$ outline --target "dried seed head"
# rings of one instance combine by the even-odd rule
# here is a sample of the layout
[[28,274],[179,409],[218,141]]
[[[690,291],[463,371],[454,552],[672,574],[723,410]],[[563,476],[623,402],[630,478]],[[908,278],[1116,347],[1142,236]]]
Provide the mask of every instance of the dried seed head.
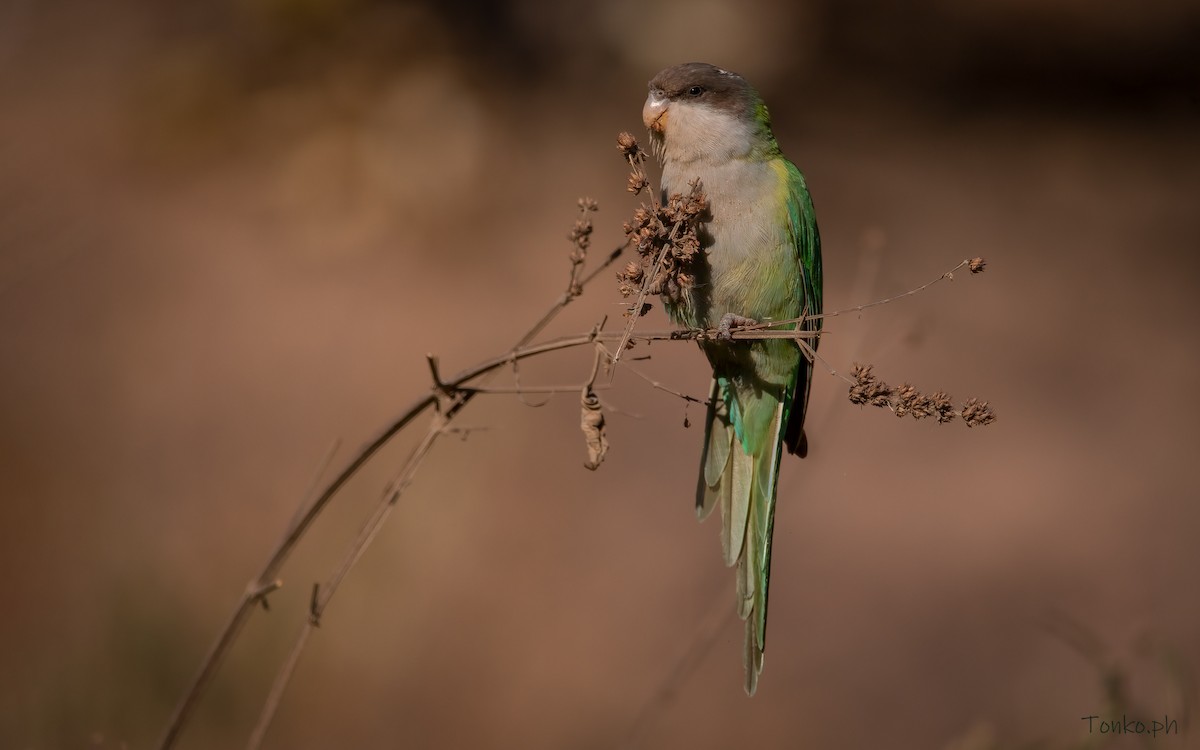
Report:
[[974,398],[970,398],[964,403],[961,414],[968,427],[981,426],[989,424],[995,420],[995,414],[987,402],[981,402]]
[[859,405],[866,404],[882,407],[889,406],[893,390],[887,384],[880,380],[872,373],[873,365],[862,365],[856,363],[853,367],[852,374],[856,382],[849,388],[849,398],[851,402]]
[[699,252],[700,248],[700,242],[694,230],[690,230],[676,240],[675,247],[677,251],[676,256],[685,261],[691,260],[695,254]]
[[655,218],[649,209],[644,204],[636,209],[633,215],[633,221],[631,226],[637,231],[650,226]]
[[934,416],[936,412],[932,399],[924,394],[919,394],[912,406],[912,415],[914,419],[922,419],[926,417]]
[[640,169],[634,169],[629,176],[627,186],[627,191],[636,195],[649,186],[649,181],[644,172]]
[[641,265],[635,261],[630,261],[622,271],[617,272],[616,276],[619,282],[618,288],[623,297],[628,297],[637,292],[640,288],[644,273]]
[[587,197],[578,198],[579,215],[567,237],[573,245],[569,258],[571,265],[571,273],[567,293],[571,297],[578,297],[582,292],[582,285],[580,281],[580,272],[586,260],[593,230],[593,224],[589,214],[599,209],[595,200]]
[[982,273],[986,268],[987,263],[985,259],[981,257],[975,257],[969,261],[968,266],[971,273],[974,274]]
[[951,397],[943,391],[937,391],[930,397],[931,407],[938,423],[944,423],[952,421],[956,416]]
[[618,135],[617,142],[617,147],[627,159],[632,163],[643,162],[646,158],[646,154],[640,147],[635,137],[630,132],[622,132]]
[[894,412],[897,417],[903,417],[912,411],[912,407],[920,396],[919,392],[910,384],[905,383],[894,391],[895,402],[893,408]]
[[681,209],[688,220],[702,220],[703,216],[708,211],[708,200],[702,189],[702,185],[698,178],[689,183],[689,191],[686,196],[682,196]]
[[635,271],[627,268],[623,271],[618,271],[617,278],[617,289],[621,296],[631,296],[637,294],[637,290],[642,288],[642,270],[640,265]]
[[589,218],[582,218],[576,220],[572,229],[567,238],[572,241],[579,249],[586,250],[590,245],[590,236],[593,231],[593,224]]

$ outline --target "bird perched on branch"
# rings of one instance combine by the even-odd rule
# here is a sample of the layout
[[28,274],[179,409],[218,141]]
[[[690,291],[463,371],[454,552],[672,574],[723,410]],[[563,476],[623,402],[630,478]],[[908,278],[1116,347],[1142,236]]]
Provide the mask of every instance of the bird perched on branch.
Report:
[[[693,270],[694,282],[684,293],[663,300],[675,324],[704,329],[719,328],[724,335],[700,344],[714,370],[696,501],[697,514],[702,521],[718,505],[726,565],[737,565],[737,608],[745,622],[745,691],[753,696],[763,666],[773,525],[781,451],[805,456],[808,448],[803,426],[813,367],[793,339],[733,340],[730,330],[756,322],[791,319],[821,313],[822,280],[820,242],[812,202],[802,174],[782,153],[773,134],[766,104],[743,77],[706,63],[688,63],[664,69],[651,80],[642,116],[662,165],[662,199],[687,191],[688,184],[698,179],[709,202],[701,236],[702,257]],[[820,320],[806,320],[801,327],[818,331]]]

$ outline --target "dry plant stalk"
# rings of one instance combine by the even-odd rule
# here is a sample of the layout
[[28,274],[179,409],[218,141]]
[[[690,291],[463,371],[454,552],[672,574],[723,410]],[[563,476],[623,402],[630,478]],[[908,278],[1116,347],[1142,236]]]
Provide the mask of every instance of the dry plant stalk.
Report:
[[636,248],[639,257],[617,274],[620,294],[626,298],[636,295],[636,300],[625,313],[630,319],[613,358],[614,365],[628,345],[637,319],[646,314],[652,307],[645,301],[650,294],[678,301],[689,294],[695,282],[695,265],[702,256],[699,232],[704,221],[708,216],[708,202],[699,181],[690,182],[688,194],[671,194],[664,205],[658,200],[641,166],[648,157],[631,134],[623,131],[618,137],[617,146],[632,169],[628,177],[627,190],[636,195],[646,189],[650,194],[650,202],[641,204],[624,228],[628,243]]
[[[852,370],[852,381],[848,396],[852,403],[860,405],[865,404],[889,409],[898,417],[910,416],[917,420],[932,416],[939,425],[960,418],[970,427],[987,425],[995,421],[996,417],[988,402],[970,398],[957,410],[948,394],[939,390],[930,395],[923,394],[910,384],[906,383],[898,387],[891,387],[878,378],[873,372],[873,365],[855,363]],[[981,256],[961,262],[958,267],[967,266],[971,274],[983,273],[987,263]],[[940,277],[953,280],[953,270]]]
[[[701,185],[693,182],[688,193],[669,196],[664,206],[652,195],[650,205],[642,204],[625,227],[627,241],[604,257],[590,272],[583,274],[594,228],[590,216],[598,207],[588,198],[579,199],[579,216],[567,237],[572,243],[569,280],[562,294],[508,351],[444,379],[435,357],[428,356],[432,388],[359,449],[302,509],[276,545],[260,573],[250,581],[173,714],[158,748],[173,747],[196,705],[255,607],[267,608],[267,595],[284,585],[278,575],[293,550],[337,493],[381,448],[425,411],[434,410],[427,432],[382,493],[374,509],[324,584],[314,584],[308,615],[289,654],[278,671],[247,747],[260,746],[310,635],[344,579],[366,551],[440,436],[457,431],[451,423],[474,396],[483,393],[579,393],[582,429],[589,454],[584,466],[598,468],[608,448],[602,404],[596,392],[609,386],[595,383],[602,364],[613,371],[623,351],[636,341],[704,340],[727,336],[735,340],[790,338],[812,360],[851,384],[851,401],[889,408],[899,416],[934,417],[940,422],[961,418],[970,426],[989,424],[995,417],[987,403],[970,399],[957,411],[943,393],[924,396],[908,385],[894,389],[879,381],[868,366],[856,366],[853,380],[835,371],[807,342],[821,332],[779,327],[806,320],[772,321],[721,332],[715,329],[634,332],[635,324],[648,308],[648,295],[687,295],[695,279],[693,267],[701,256],[699,235],[708,207]],[[630,245],[637,247],[638,258],[618,273],[619,289],[626,298],[638,294],[622,334],[603,332],[603,321],[591,331],[532,344],[541,331]],[[515,372],[518,361],[584,345],[594,347],[595,355],[589,379],[580,385],[498,388],[486,386],[486,378],[509,366]],[[617,145],[632,169],[627,188],[636,195],[651,187],[641,166],[646,156],[632,136],[622,132]],[[812,317],[833,317],[884,304],[921,291],[966,265],[974,274],[982,271],[986,262],[978,258],[967,260],[932,281],[892,298]],[[626,365],[630,370],[656,388],[692,403],[705,402],[670,388]],[[604,345],[607,341],[618,344],[612,351]]]
[[466,388],[468,382],[529,357],[562,349],[591,344],[597,339],[593,334],[563,337],[534,347],[528,344],[605,269],[609,268],[624,251],[624,245],[613,250],[588,274],[581,273],[590,243],[590,213],[597,209],[594,200],[580,199],[581,219],[572,231],[571,273],[566,289],[539,320],[535,322],[506,354],[486,361],[443,382],[437,373],[435,360],[429,361],[435,382],[431,392],[414,403],[361,448],[295,518],[270,555],[261,572],[246,587],[228,620],[206,655],[200,667],[169,720],[158,746],[164,750],[175,745],[197,704],[256,606],[267,608],[267,595],[283,585],[278,575],[289,556],[339,490],[390,440],[428,409],[438,408],[428,432],[385,492],[340,565],[323,588],[315,585],[309,616],[285,664],[281,667],[250,741],[252,749],[260,743],[309,635],[349,569],[358,561],[438,437],[448,431],[451,420],[481,389]]
[[937,391],[930,395],[925,395],[908,383],[893,388],[880,380],[873,372],[873,366],[869,364],[864,365],[855,363],[852,372],[854,381],[849,390],[849,400],[855,404],[888,408],[898,417],[910,416],[918,420],[928,417],[934,418],[937,423],[946,423],[960,418],[970,427],[986,425],[995,420],[995,415],[988,403],[971,398],[962,404],[961,408],[955,409],[952,398],[943,391]]

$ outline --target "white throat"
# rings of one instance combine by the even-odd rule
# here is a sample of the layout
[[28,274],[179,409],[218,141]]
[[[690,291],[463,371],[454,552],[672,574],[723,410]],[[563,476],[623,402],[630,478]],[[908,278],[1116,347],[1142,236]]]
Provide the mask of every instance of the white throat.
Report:
[[750,154],[755,135],[753,123],[711,107],[679,100],[671,105],[664,134],[654,134],[654,147],[665,163],[672,162],[679,164],[702,161],[718,165],[730,160],[744,158]]

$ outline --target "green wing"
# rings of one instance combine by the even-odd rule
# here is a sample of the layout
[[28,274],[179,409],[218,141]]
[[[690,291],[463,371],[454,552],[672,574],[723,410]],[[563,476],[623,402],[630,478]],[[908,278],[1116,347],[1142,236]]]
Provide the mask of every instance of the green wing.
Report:
[[[787,202],[789,230],[802,273],[801,288],[801,312],[807,316],[823,313],[822,296],[822,265],[820,239],[813,204],[803,176],[793,164],[785,159],[788,194]],[[812,377],[812,363],[802,357],[795,382],[794,397],[785,434],[785,439],[789,452],[803,456],[807,454],[807,442],[803,430]],[[821,319],[805,321],[802,328],[806,330],[821,330]],[[820,341],[814,338],[806,341],[815,351]]]

